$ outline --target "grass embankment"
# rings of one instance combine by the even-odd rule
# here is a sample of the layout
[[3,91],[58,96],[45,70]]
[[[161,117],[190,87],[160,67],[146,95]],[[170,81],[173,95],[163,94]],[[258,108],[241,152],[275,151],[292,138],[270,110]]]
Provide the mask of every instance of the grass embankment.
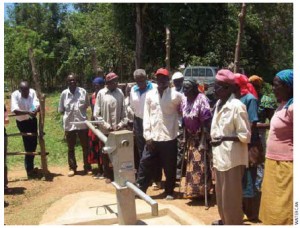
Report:
[[[46,151],[50,154],[47,156],[48,166],[68,166],[67,157],[67,146],[66,142],[64,138],[64,131],[62,125],[62,116],[57,111],[58,104],[59,102],[60,92],[54,92],[56,93],[46,94],[46,109],[45,124],[44,128],[45,136],[44,136],[46,147]],[[8,137],[8,152],[24,151],[24,148],[21,136],[17,136],[13,137]],[[17,156],[7,156],[8,169],[15,169],[24,168],[24,155],[19,155]],[[19,131],[16,125],[15,118],[10,116],[10,123],[6,125],[6,129],[8,134],[13,133],[18,133]],[[82,162],[82,151],[79,141],[76,146],[76,157],[77,163]],[[41,167],[41,161],[40,156],[35,156],[35,167]],[[7,108],[10,114],[10,100],[6,98],[5,103]],[[37,148],[37,152],[41,151],[38,144]],[[88,109],[89,113],[90,113],[90,108]]]

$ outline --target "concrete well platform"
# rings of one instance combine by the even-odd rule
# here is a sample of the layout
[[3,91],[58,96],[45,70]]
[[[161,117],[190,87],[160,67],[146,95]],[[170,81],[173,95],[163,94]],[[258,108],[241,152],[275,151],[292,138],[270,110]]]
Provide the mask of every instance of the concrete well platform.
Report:
[[[64,197],[51,205],[44,214],[40,223],[42,225],[118,225],[116,195],[99,191],[88,191],[69,195]],[[137,225],[206,225],[200,220],[191,216],[182,210],[172,205],[166,204],[159,204],[159,216],[155,217],[151,215],[151,208],[147,203],[140,199],[136,199]]]

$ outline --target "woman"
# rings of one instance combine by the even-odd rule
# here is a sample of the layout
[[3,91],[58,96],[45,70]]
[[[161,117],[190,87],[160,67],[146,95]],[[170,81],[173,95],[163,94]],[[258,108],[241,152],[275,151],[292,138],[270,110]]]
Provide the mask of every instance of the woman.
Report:
[[[258,159],[259,157],[254,157],[250,155],[250,149],[249,150],[249,167],[245,169],[245,173],[243,179],[243,210],[247,217],[249,221],[257,221],[258,219],[259,203],[258,205],[259,199],[259,193],[256,187],[255,183],[256,183]],[[260,142],[259,139],[258,129],[256,127],[258,120],[259,122],[258,115],[258,102],[255,96],[256,92],[253,86],[249,86],[249,82],[247,76],[237,73],[235,76],[235,82],[238,86],[239,89],[237,90],[236,97],[240,99],[240,100],[246,107],[251,128],[251,141],[249,147],[257,144],[257,142]],[[262,153],[261,157],[263,157]],[[255,91],[255,93],[252,92]]]
[[[249,77],[249,81],[254,87],[257,92],[258,96],[258,114],[259,122],[257,123],[257,127],[259,132],[259,136],[261,140],[263,149],[263,155],[265,158],[266,148],[266,131],[270,128],[270,124],[269,123],[277,107],[277,102],[275,96],[270,92],[266,94],[262,94],[263,87],[265,84],[262,78],[257,75],[251,75],[253,76]],[[257,170],[256,187],[259,191],[261,191],[261,187],[264,171],[264,164],[262,163],[257,166]]]
[[[98,173],[93,177],[96,179],[104,179],[103,174],[102,162],[101,153],[103,145],[103,144],[94,133],[93,133],[90,129],[88,133],[89,139],[89,147],[88,162],[91,164],[96,163],[98,166]],[[92,112],[93,113],[95,103],[97,95],[100,90],[100,89],[104,88],[105,82],[103,78],[101,77],[96,77],[93,81],[93,88],[94,92],[91,97],[90,101]],[[93,114],[90,120],[94,120]]]
[[[201,130],[205,132],[209,132],[212,115],[210,111],[210,106],[207,99],[204,94],[198,92],[198,86],[197,82],[193,79],[185,79],[183,85],[183,91],[185,96],[181,104],[181,108],[183,119],[183,125],[185,126],[187,145],[187,156],[186,179],[185,189],[184,196],[188,198],[194,198],[202,196],[205,194],[205,171],[207,174],[207,180],[208,190],[211,186],[211,173],[209,168],[211,157],[212,156],[204,153],[208,152],[204,150],[199,151]],[[206,161],[206,165],[204,162],[204,156],[207,156]]]
[[262,185],[262,193],[259,217],[263,224],[270,225],[293,225],[293,69],[287,69],[277,73],[273,81],[273,90],[277,100],[280,104],[276,110],[271,120],[267,144],[264,179]]

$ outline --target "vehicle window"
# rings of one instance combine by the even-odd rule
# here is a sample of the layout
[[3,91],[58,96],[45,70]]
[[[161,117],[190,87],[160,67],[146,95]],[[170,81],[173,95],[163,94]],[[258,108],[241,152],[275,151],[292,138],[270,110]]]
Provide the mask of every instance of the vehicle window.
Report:
[[206,69],[206,76],[211,77],[213,76],[213,73],[211,69]]
[[192,69],[192,76],[198,76],[198,69],[196,68],[194,69]]
[[185,76],[191,76],[191,69],[186,69],[185,74]]
[[198,76],[205,76],[205,68],[201,68],[200,67]]

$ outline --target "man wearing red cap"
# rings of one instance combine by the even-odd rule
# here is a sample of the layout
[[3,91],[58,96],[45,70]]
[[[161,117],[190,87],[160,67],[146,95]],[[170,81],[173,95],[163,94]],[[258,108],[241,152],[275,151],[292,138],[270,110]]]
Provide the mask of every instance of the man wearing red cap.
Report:
[[[126,118],[124,104],[124,95],[121,89],[117,88],[118,86],[118,75],[113,72],[106,75],[106,87],[100,90],[97,95],[93,114],[96,120],[102,121],[98,124],[100,129],[104,134],[108,135],[110,131],[120,130],[122,128],[126,125]],[[113,172],[112,167],[109,160],[108,155],[104,154],[103,159],[103,169],[105,178],[107,178],[106,183],[110,183],[113,179]]]
[[165,186],[165,191],[166,199],[171,200],[175,198],[173,196],[176,178],[177,143],[178,125],[178,112],[182,97],[180,93],[170,88],[170,81],[168,69],[159,68],[156,73],[158,87],[148,92],[145,99],[143,122],[144,133],[143,134],[146,141],[146,146],[147,150],[143,152],[138,173],[137,185],[145,192],[150,185],[154,173],[153,169],[157,168],[157,164],[160,164],[164,171],[166,179]]

